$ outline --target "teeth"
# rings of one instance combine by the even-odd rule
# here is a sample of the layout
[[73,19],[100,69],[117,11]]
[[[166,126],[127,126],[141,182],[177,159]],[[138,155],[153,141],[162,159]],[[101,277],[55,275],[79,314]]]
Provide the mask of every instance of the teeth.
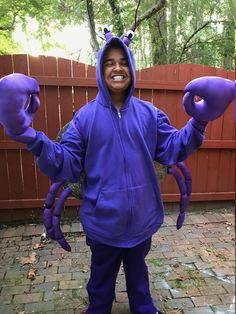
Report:
[[113,80],[118,81],[125,79],[124,78],[124,76],[113,76]]

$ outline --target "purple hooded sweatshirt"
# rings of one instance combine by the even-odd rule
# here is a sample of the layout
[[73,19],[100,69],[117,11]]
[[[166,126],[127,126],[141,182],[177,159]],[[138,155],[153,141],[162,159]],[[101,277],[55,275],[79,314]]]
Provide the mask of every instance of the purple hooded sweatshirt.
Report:
[[[119,247],[132,247],[144,241],[157,231],[163,222],[164,212],[159,187],[153,162],[155,160],[162,164],[171,165],[184,160],[203,143],[204,135],[204,127],[193,118],[180,131],[171,126],[168,117],[161,111],[148,102],[139,99],[133,96],[135,81],[135,67],[132,53],[120,38],[112,37],[98,53],[97,74],[98,93],[96,98],[84,106],[77,112],[64,135],[60,144],[50,140],[41,132],[37,132],[36,138],[32,144],[28,145],[28,149],[37,156],[38,167],[54,182],[59,181],[77,182],[82,171],[85,173],[84,190],[84,197],[80,206],[80,218],[86,235],[91,239],[107,245]],[[118,41],[123,48],[127,56],[132,78],[132,83],[123,106],[119,115],[113,104],[102,74],[102,64],[104,53],[114,39]]]

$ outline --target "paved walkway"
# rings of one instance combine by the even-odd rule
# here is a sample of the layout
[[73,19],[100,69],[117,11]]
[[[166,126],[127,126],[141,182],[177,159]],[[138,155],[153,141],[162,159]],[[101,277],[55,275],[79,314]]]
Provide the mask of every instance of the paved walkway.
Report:
[[[149,266],[151,289],[156,305],[167,314],[186,314],[235,313],[235,279],[234,264],[235,260],[234,241],[234,213],[228,210],[189,213],[183,228],[177,231],[175,227],[176,213],[165,217],[165,224],[153,238],[152,249],[147,258],[147,262]],[[89,274],[89,263],[90,253],[85,244],[85,237],[78,222],[63,224],[63,229],[72,247],[72,253],[67,253],[58,247],[57,243],[46,241],[42,241],[41,236],[44,230],[43,225],[28,225],[4,228],[0,230],[1,243],[0,264],[0,313],[36,313],[81,314],[86,307],[87,302],[86,285]],[[128,314],[129,310],[123,270],[121,269],[117,281],[116,298],[112,313],[117,314]]]

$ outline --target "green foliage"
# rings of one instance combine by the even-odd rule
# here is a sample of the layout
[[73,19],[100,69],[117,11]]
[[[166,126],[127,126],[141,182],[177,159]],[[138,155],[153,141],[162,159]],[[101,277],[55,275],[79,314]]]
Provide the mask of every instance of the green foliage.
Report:
[[175,63],[195,63],[221,67],[228,69],[233,69],[234,45],[234,31],[233,33],[234,24],[233,5],[233,1],[229,0],[213,0],[209,1],[203,0],[184,1],[176,0],[169,0],[164,12],[160,12],[149,21],[150,32],[152,37],[152,54],[153,60],[152,64]]
[[1,42],[0,50],[0,54],[10,54],[17,53],[20,49],[20,47],[16,44],[14,43],[12,39],[5,36],[0,32],[0,44]]
[[154,266],[159,267],[163,266],[163,261],[162,263],[161,259],[149,259],[148,258],[147,263]]
[[80,23],[84,21],[85,11],[83,0],[77,1],[71,0],[65,1],[51,0],[53,1],[45,0],[23,0],[19,1],[15,0],[7,0],[9,1],[0,0],[0,29],[1,45],[0,54],[12,52],[13,53],[21,48],[13,43],[12,35],[17,26],[20,26],[25,33],[27,33],[27,23],[30,18],[35,19],[38,23],[38,29],[34,36],[44,42],[44,45],[49,45],[50,37],[51,33],[51,29],[60,29],[64,26],[71,23]]

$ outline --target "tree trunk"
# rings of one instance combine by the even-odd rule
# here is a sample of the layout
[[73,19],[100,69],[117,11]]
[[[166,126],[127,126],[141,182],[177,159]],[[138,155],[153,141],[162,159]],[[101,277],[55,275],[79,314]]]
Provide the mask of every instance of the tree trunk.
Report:
[[99,46],[96,35],[97,36],[95,28],[95,22],[94,13],[93,4],[92,0],[84,0],[86,1],[86,5],[88,21],[90,31],[91,39],[91,43],[92,49],[95,55],[97,53],[99,49]]
[[232,62],[233,57],[232,52],[234,49],[234,42],[232,34],[234,33],[234,27],[233,23],[229,22],[228,22],[224,24],[224,29],[223,31],[224,37],[228,39],[228,44],[223,46],[222,49],[223,50],[222,57],[222,62],[221,60],[222,67],[226,69],[230,69],[231,67],[229,66],[233,63]]
[[170,3],[170,18],[168,34],[168,54],[167,52],[168,58],[168,63],[175,63],[177,58],[176,57],[176,43],[177,31],[176,33],[177,27],[177,17],[178,1],[174,0],[171,0]]
[[149,28],[151,39],[151,44],[152,64],[154,65],[163,64],[167,64],[168,62],[167,50],[166,43],[166,39],[165,41],[167,30],[166,13],[166,9],[162,10],[164,11],[158,13],[154,18],[149,20]]

